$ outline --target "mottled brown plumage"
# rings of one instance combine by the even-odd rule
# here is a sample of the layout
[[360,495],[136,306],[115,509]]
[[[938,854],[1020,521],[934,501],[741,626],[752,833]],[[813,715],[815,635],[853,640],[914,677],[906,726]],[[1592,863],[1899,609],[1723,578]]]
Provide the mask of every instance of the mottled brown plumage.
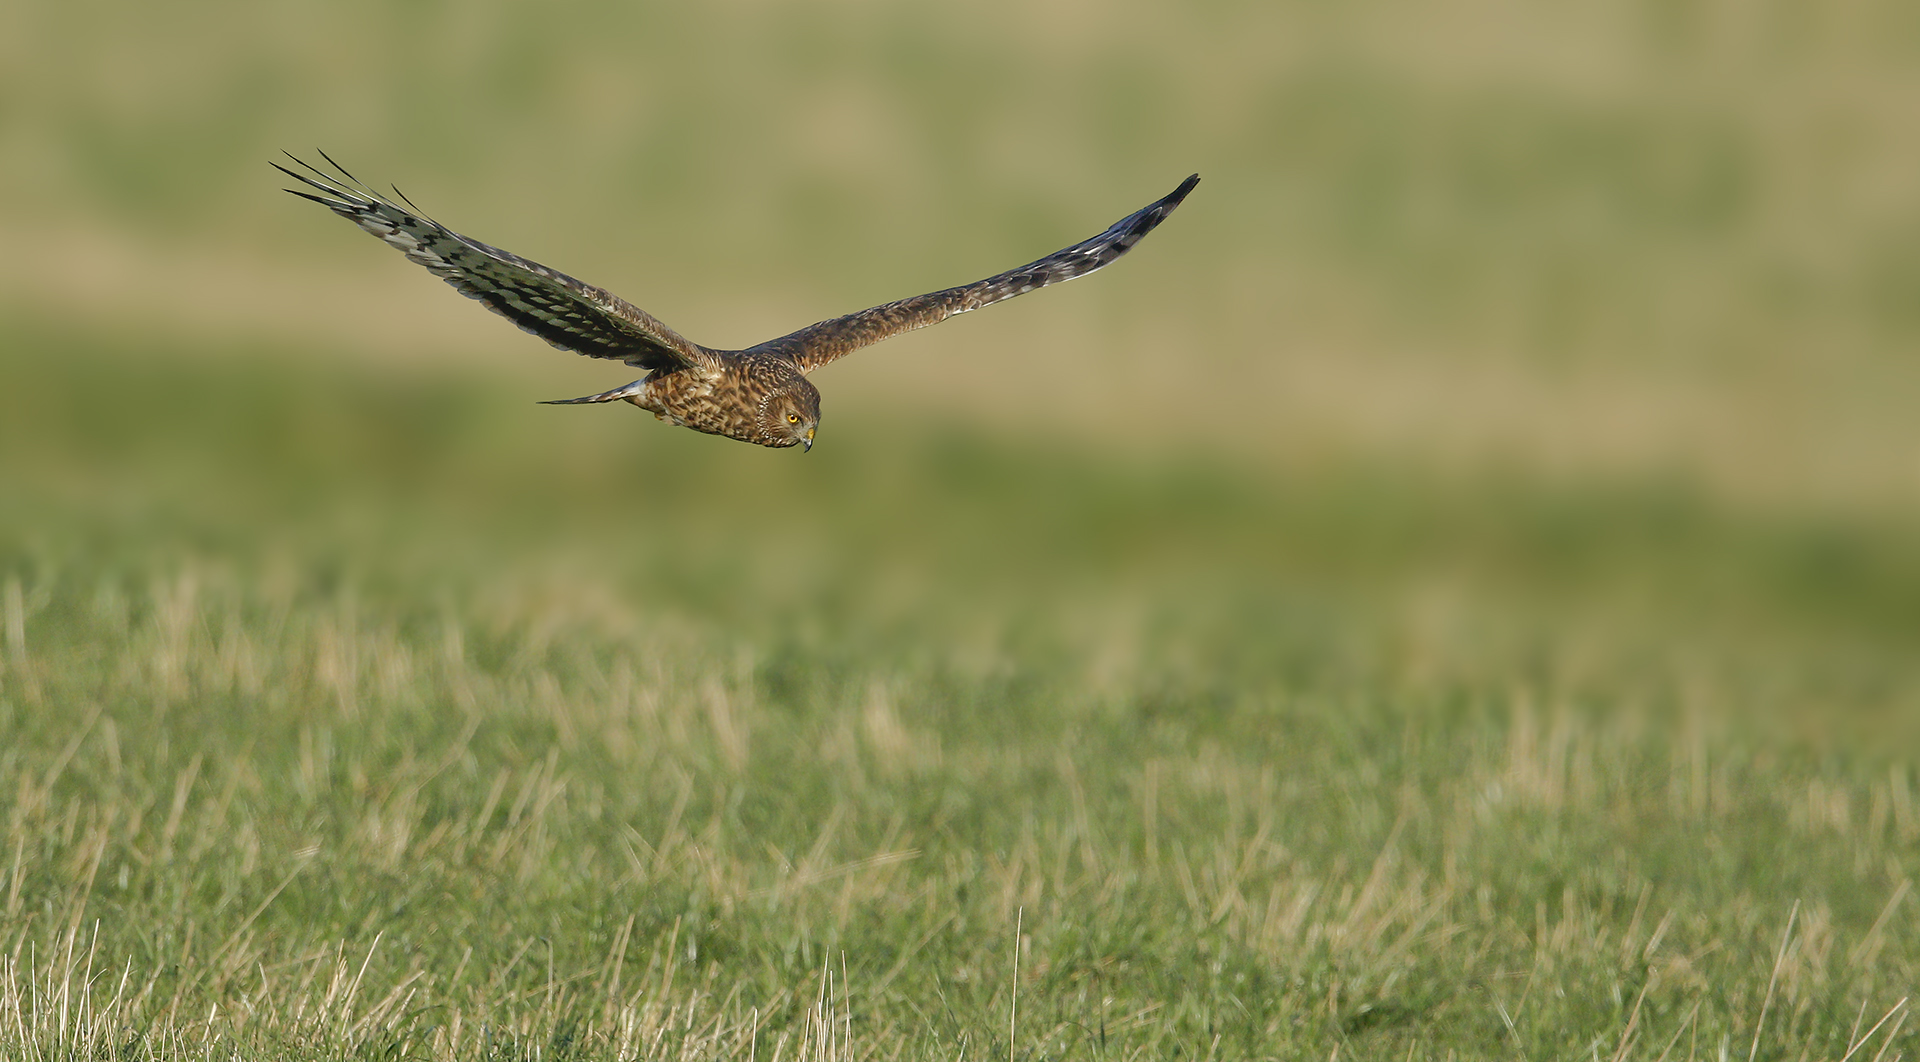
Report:
[[395,189],[399,204],[371,190],[328,158],[338,175],[328,174],[294,158],[311,176],[276,165],[277,169],[321,193],[287,190],[325,206],[398,249],[460,291],[556,347],[647,369],[646,377],[605,393],[551,403],[574,404],[626,400],[673,424],[769,447],[811,446],[819,418],[819,394],[805,374],[858,348],[1042,287],[1094,272],[1120,257],[1171,213],[1200,180],[1194,174],[1167,196],[1114,224],[1103,233],[1020,267],[974,283],[901,300],[821,322],[740,351],[717,350],[693,343],[650,315],[610,293],[542,265],[460,235],[421,214]]

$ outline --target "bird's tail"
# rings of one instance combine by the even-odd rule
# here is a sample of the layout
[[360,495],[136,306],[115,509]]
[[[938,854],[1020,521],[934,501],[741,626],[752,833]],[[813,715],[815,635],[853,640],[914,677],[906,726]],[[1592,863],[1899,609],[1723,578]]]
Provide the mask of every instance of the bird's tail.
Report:
[[621,400],[639,393],[643,388],[646,381],[642,379],[612,390],[593,395],[563,400],[546,400],[539,404],[576,404],[599,403]]

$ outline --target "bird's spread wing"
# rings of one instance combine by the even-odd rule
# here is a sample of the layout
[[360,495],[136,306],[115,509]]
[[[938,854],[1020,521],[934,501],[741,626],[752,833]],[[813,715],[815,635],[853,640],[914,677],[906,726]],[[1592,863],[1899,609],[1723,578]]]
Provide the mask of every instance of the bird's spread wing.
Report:
[[1020,267],[977,282],[890,303],[818,323],[748,349],[748,354],[770,354],[787,357],[806,373],[855,350],[905,332],[931,325],[953,316],[1096,271],[1119,258],[1164,220],[1200,182],[1197,174],[1186,179],[1172,193],[1112,225],[1103,233]]
[[403,207],[367,187],[322,153],[338,172],[337,178],[288,155],[311,176],[275,164],[277,169],[322,194],[290,189],[292,193],[322,204],[403,253],[469,297],[558,348],[647,368],[668,370],[693,365],[711,365],[713,355],[643,311],[608,292],[540,264],[462,236],[416,211],[396,189]]

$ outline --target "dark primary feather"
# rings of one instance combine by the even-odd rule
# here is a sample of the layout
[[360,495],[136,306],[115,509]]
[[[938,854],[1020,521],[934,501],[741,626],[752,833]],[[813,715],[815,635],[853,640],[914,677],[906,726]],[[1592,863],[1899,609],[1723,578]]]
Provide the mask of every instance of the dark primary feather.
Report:
[[805,373],[853,351],[904,332],[935,324],[949,317],[1094,272],[1121,257],[1171,213],[1200,181],[1197,174],[1188,177],[1172,193],[1119,221],[1100,234],[1022,266],[974,283],[893,302],[815,324],[748,349],[747,354],[773,355],[790,359]]
[[317,195],[294,189],[287,191],[324,205],[405,254],[463,293],[557,347],[654,370],[713,364],[712,354],[636,307],[602,289],[532,261],[460,235],[406,206],[399,205],[365,186],[322,152],[338,173],[338,179],[288,155],[312,177],[275,164],[275,168],[323,194]]

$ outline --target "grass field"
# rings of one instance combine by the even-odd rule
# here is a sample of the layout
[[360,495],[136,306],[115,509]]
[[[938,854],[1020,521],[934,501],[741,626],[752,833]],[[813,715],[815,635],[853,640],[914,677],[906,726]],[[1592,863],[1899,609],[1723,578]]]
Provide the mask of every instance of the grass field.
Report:
[[1419,480],[1364,466],[1290,476],[1171,457],[1147,466],[906,424],[842,419],[812,455],[769,455],[625,417],[526,408],[518,390],[417,375],[295,368],[298,352],[204,351],[143,361],[153,342],[39,331],[35,357],[4,362],[1,731],[0,1048],[13,1057],[893,1058],[1468,1057],[1899,1057],[1920,942],[1913,913],[1920,576],[1910,526],[1728,510],[1676,486]]
[[[79,2],[0,5],[0,1059],[1292,1060],[1895,1061],[1914,1051],[1920,864],[1920,196],[1920,24],[1900,2],[1204,2],[551,4]],[[827,315],[982,276],[1088,235],[1199,170],[1204,182],[1173,219],[1112,271],[892,342],[820,373],[826,415],[813,453],[773,453],[662,427],[628,409],[533,407],[625,381],[513,331],[325,212],[284,196],[266,161],[316,144],[468,233],[613,288],[704,343],[741,346]]]

